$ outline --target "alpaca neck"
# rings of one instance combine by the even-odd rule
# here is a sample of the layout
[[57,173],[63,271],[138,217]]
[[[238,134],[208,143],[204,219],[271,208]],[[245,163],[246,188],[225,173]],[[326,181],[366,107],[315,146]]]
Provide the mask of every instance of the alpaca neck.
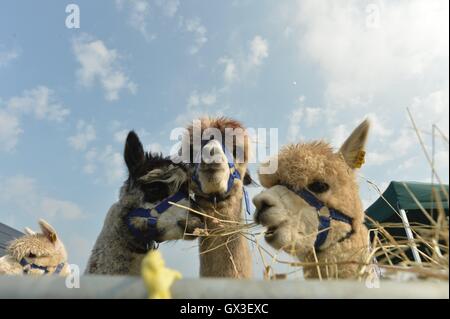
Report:
[[307,263],[317,263],[321,266],[304,266],[304,274],[305,278],[328,278],[333,279],[356,278],[360,276],[360,272],[364,264],[368,262],[367,258],[369,253],[368,246],[368,232],[365,226],[361,224],[362,225],[354,225],[354,233],[347,239],[341,242],[337,242],[320,251],[316,251],[316,256],[312,253],[307,254],[303,259]]
[[86,274],[135,275],[139,275],[141,263],[145,255],[144,253],[137,252],[130,248],[129,236],[123,235],[128,231],[123,221],[123,206],[116,202],[110,209],[105,220],[103,228],[93,248],[86,270]]
[[[215,223],[212,218],[206,218],[206,225],[209,231],[212,236],[200,238],[200,277],[220,277],[243,278],[250,278],[252,274],[252,267],[250,251],[246,238],[239,233],[227,236],[214,236],[214,229],[218,229],[218,226],[223,225],[226,227],[227,223]],[[242,189],[238,187],[234,187],[227,198],[215,204],[203,199],[199,203],[203,212],[209,216],[224,220],[238,222],[242,221],[242,200],[243,194]]]

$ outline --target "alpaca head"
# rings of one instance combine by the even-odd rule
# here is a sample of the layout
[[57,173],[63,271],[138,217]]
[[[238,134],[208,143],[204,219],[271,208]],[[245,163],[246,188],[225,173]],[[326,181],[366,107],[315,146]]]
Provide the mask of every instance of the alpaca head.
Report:
[[[130,176],[121,190],[121,204],[126,207],[126,214],[133,209],[138,208],[150,209],[162,201],[180,191],[188,195],[187,170],[182,164],[175,164],[168,158],[163,157],[159,154],[145,153],[138,136],[132,130],[127,136],[124,153],[124,157]],[[197,217],[190,214],[185,209],[172,205],[160,215],[154,212],[157,219],[156,228],[156,236],[155,241],[160,242],[168,240],[183,239],[193,239],[193,236],[185,235],[193,233],[194,229],[202,226],[201,220]],[[133,225],[138,229],[144,233],[148,231],[147,218],[136,217],[132,221]],[[177,202],[178,204],[189,207],[189,200],[187,197]]]
[[[316,240],[319,224],[318,216],[329,216],[329,208],[338,210],[353,220],[349,223],[331,219],[328,235],[320,249],[324,249],[344,239],[352,230],[352,222],[355,227],[363,223],[364,215],[360,199],[355,170],[361,166],[364,158],[364,150],[367,138],[369,127],[368,121],[364,121],[352,133],[336,153],[328,143],[320,141],[284,146],[278,155],[278,170],[272,174],[260,174],[260,182],[266,189],[253,199],[256,208],[255,221],[268,228],[265,238],[268,243],[276,248],[301,257],[312,251]],[[302,197],[297,194],[300,190],[306,190],[316,198],[326,205],[319,212]]]
[[[28,228],[25,229],[26,235],[12,241],[8,248],[8,255],[12,257],[19,266],[23,259],[28,265],[33,264],[42,267],[46,267],[49,273],[54,273],[58,266],[65,263],[59,274],[64,276],[69,274],[69,268],[67,262],[67,253],[63,244],[53,227],[45,221],[41,219],[39,222],[41,233],[36,233]],[[25,266],[24,267],[28,274],[41,275],[45,273],[43,269]]]
[[249,137],[247,132],[240,122],[224,117],[216,118],[203,117],[197,122],[198,126],[194,124],[188,128],[189,135],[185,137],[188,141],[190,149],[190,175],[195,178],[196,182],[191,185],[195,194],[206,197],[216,196],[220,197],[224,197],[230,190],[228,185],[232,172],[229,166],[230,159],[232,160],[235,168],[239,173],[241,180],[235,179],[231,188],[236,187],[241,187],[242,183],[247,184],[252,181],[247,171],[247,166],[249,155]]

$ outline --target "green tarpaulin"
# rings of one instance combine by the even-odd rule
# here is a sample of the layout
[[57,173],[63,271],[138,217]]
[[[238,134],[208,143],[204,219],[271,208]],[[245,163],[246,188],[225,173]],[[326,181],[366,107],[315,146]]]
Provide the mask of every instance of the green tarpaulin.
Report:
[[[442,205],[448,216],[448,200],[440,185],[434,185],[426,183],[412,182],[401,182],[393,181],[384,192],[382,197],[378,198],[366,211],[366,215],[379,222],[384,222],[397,216],[396,212],[389,206],[391,205],[395,210],[404,209],[408,214],[408,219],[411,221],[415,216],[417,214],[423,215],[418,205],[409,192],[413,193],[417,200],[427,211],[436,210],[437,206],[436,200],[432,192],[433,187],[440,196]],[[448,194],[449,189],[449,185],[444,185],[445,192]]]

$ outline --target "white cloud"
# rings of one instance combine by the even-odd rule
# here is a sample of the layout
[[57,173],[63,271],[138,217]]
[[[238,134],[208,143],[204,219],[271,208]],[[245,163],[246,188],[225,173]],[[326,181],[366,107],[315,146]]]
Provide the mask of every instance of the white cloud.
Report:
[[203,92],[193,91],[189,96],[186,102],[186,112],[179,114],[175,120],[175,124],[184,126],[191,120],[198,117],[207,114],[212,115],[222,115],[226,108],[226,107],[217,105],[217,98],[218,98],[216,90],[212,90],[208,92]]
[[77,124],[77,133],[74,135],[68,138],[69,144],[76,150],[85,150],[89,144],[90,143],[96,139],[96,132],[94,126],[91,124],[89,124],[82,120],[80,120]]
[[268,45],[267,40],[263,39],[261,36],[257,35],[253,39],[250,44],[250,48],[249,63],[250,66],[256,66],[261,65],[262,61],[268,57]]
[[235,63],[233,59],[227,57],[223,57],[219,59],[219,64],[224,64],[225,66],[223,76],[226,84],[229,84],[233,82],[238,78],[237,73],[237,68]]
[[448,87],[432,92],[425,96],[414,96],[410,109],[416,123],[421,130],[431,131],[431,126],[435,124],[444,132],[448,135],[449,133],[449,91]]
[[178,0],[156,0],[155,2],[157,6],[161,7],[162,10],[164,14],[165,15],[169,17],[174,17],[178,10],[180,3],[180,1]]
[[298,98],[297,105],[291,112],[289,116],[289,121],[287,141],[292,142],[296,142],[305,137],[300,134],[302,127],[310,128],[317,124],[322,122],[325,115],[323,109],[315,107],[309,107],[305,105],[306,97],[303,95]]
[[0,51],[0,68],[9,65],[11,62],[19,57],[20,53],[17,49],[12,49],[10,50],[4,51]]
[[204,92],[200,92],[196,91],[191,92],[187,100],[186,105],[186,111],[183,113],[178,114],[178,115],[174,121],[176,125],[184,126],[192,120],[192,119],[197,118],[206,114],[210,116],[223,116],[228,108],[228,105],[222,105],[218,103],[218,99],[220,91],[213,90]]
[[4,102],[0,99],[0,105],[3,104],[3,107],[0,106],[0,151],[12,151],[18,143],[19,137],[23,132],[20,122],[22,117],[28,115],[32,115],[39,120],[45,120],[61,122],[70,114],[70,110],[57,100],[53,91],[45,86],[39,86],[33,89],[26,90],[19,96],[12,97]]
[[20,127],[19,119],[15,116],[1,109],[0,110],[0,151],[10,151],[14,149],[18,141],[20,135],[23,131]]
[[51,220],[61,219],[72,220],[83,218],[85,215],[81,209],[74,203],[70,201],[58,199],[49,196],[39,189],[35,180],[29,177],[19,175],[11,177],[0,179],[0,203],[15,210],[19,213],[22,212],[37,218],[45,218]]
[[298,2],[297,21],[302,34],[299,46],[321,69],[327,82],[327,96],[332,103],[348,107],[350,100],[360,97],[364,100],[375,94],[380,94],[387,90],[400,90],[398,83],[404,88],[414,80],[427,76],[442,77],[442,69],[448,69],[448,1],[423,1],[419,0],[403,1],[381,1],[375,2],[379,15],[378,24],[368,23],[372,13],[366,11],[368,3],[354,0],[340,1],[315,1],[307,0]]
[[[85,162],[83,170],[86,174],[94,174],[95,172],[99,172],[100,175],[100,180],[110,185],[120,182],[124,180],[126,176],[126,172],[123,158],[122,154],[114,150],[114,148],[110,145],[108,145],[102,149],[92,148],[87,151],[85,155]],[[101,169],[100,173],[99,169]]]
[[84,86],[91,87],[97,82],[103,87],[106,100],[113,101],[119,99],[119,92],[126,90],[133,94],[137,91],[137,85],[129,79],[127,75],[123,72],[119,63],[119,55],[116,50],[107,48],[101,40],[96,40],[86,34],[77,38],[73,42],[73,50],[77,60],[80,64],[80,67],[77,71],[77,76],[80,83]]
[[301,105],[300,106],[293,109],[289,116],[288,136],[287,137],[288,142],[293,142],[291,143],[297,142],[300,138],[300,124],[303,118],[304,112],[304,106],[305,96],[300,96],[297,102]]
[[200,93],[200,95],[197,91],[193,91],[190,95],[188,99],[188,103],[187,104],[188,108],[192,108],[202,106],[210,106],[215,104],[217,100],[217,96],[215,92],[208,92]]
[[52,90],[45,86],[39,86],[30,90],[25,90],[21,96],[10,98],[6,103],[8,110],[15,114],[26,114],[24,115],[33,114],[38,120],[45,119],[60,122],[64,120],[70,113],[69,109],[56,100],[54,93]]
[[208,40],[207,36],[207,31],[206,27],[202,24],[199,18],[195,18],[193,19],[189,19],[184,22],[184,26],[186,31],[194,34],[194,43],[189,49],[189,53],[193,55],[199,52],[199,51]]
[[122,129],[120,130],[115,132],[114,135],[114,140],[120,144],[124,144],[126,140],[126,138],[129,132],[130,131],[126,129]]
[[331,145],[336,148],[339,148],[345,141],[351,132],[344,123],[336,126],[331,129]]
[[269,49],[268,40],[263,38],[259,35],[256,35],[249,43],[248,50],[244,56],[240,55],[236,55],[232,57],[225,56],[220,58],[218,61],[219,65],[224,65],[223,77],[226,85],[229,85],[244,77],[248,74],[256,69],[262,65],[264,60],[269,56]]
[[82,210],[73,202],[44,197],[41,202],[41,210],[48,216],[53,219],[62,217],[62,218],[70,220],[79,219],[83,214]]
[[150,0],[116,0],[116,6],[119,10],[123,10],[126,6],[129,12],[128,22],[132,27],[140,32],[144,37],[148,41],[155,39],[156,35],[148,30],[147,20],[149,19],[151,13]]
[[[311,129],[305,133],[320,131],[332,141],[333,146],[338,147],[362,118],[370,117],[372,123],[367,150],[367,166],[376,166],[377,179],[404,178],[422,180],[423,176],[430,175],[416,136],[406,112],[406,108],[410,109],[426,143],[430,144],[431,139],[429,133],[433,124],[437,124],[448,136],[449,128],[449,80],[448,71],[449,38],[448,34],[449,2],[445,0],[426,1],[420,0],[363,2],[355,0],[332,1],[297,0],[297,9],[291,11],[284,25],[288,24],[292,29],[288,41],[297,41],[299,61],[312,64],[318,71],[323,87],[322,105],[311,117]],[[301,125],[306,126],[307,110],[303,107]],[[446,148],[435,152],[448,151],[448,143]]]

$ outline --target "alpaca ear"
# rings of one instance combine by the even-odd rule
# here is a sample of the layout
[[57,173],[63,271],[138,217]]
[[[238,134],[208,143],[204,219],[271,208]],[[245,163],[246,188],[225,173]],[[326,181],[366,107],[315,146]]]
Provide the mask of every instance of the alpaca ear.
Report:
[[243,184],[246,186],[250,185],[253,186],[259,186],[257,182],[253,180],[253,179],[250,174],[250,172],[247,168],[243,181]]
[[58,237],[55,229],[48,223],[45,220],[41,219],[38,222],[42,232],[50,241],[50,242],[54,243],[57,241]]
[[344,158],[347,164],[350,168],[355,169],[360,168],[364,164],[365,160],[365,146],[367,141],[370,123],[367,119],[363,122],[354,130],[341,147],[339,151]]
[[276,157],[271,157],[269,160],[262,163],[261,164],[258,170],[258,174],[259,180],[262,186],[266,188],[268,188],[272,187],[280,183],[279,177],[277,173],[278,163],[278,158]]
[[145,155],[143,147],[137,135],[134,131],[130,131],[127,137],[125,145],[124,154],[124,159],[126,163],[128,170],[131,175],[135,173],[136,169],[143,163],[145,159]]
[[34,235],[37,233],[35,232],[31,229],[27,227],[25,227],[24,230],[25,234],[30,235]]

